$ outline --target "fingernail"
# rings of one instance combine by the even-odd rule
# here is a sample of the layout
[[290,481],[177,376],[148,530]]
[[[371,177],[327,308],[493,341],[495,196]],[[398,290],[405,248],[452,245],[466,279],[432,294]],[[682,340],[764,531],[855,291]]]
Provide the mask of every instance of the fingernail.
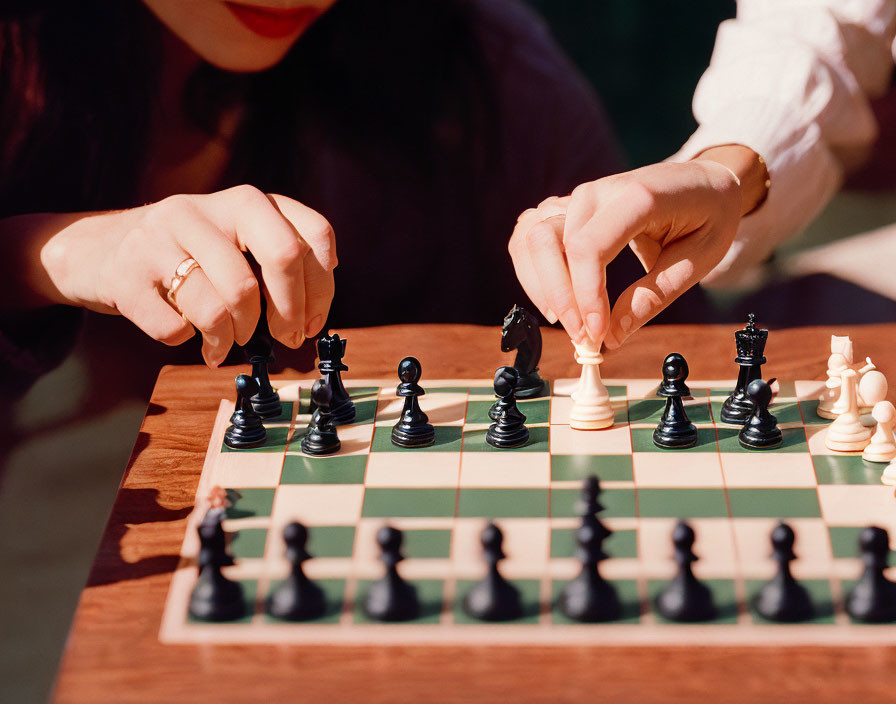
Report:
[[546,318],[550,324],[556,324],[559,318],[551,309],[547,309]]
[[310,337],[320,331],[323,325],[324,321],[324,315],[319,315],[314,317],[311,321],[306,324],[305,332],[307,337]]
[[584,324],[571,338],[575,343],[580,344],[588,337]]
[[601,317],[598,313],[590,313],[586,315],[585,324],[589,335],[593,341],[598,342],[600,337]]
[[623,332],[628,332],[631,330],[633,323],[632,317],[625,315],[620,319],[620,327]]
[[620,345],[619,341],[614,331],[610,329],[604,339],[604,346],[608,349],[616,349]]

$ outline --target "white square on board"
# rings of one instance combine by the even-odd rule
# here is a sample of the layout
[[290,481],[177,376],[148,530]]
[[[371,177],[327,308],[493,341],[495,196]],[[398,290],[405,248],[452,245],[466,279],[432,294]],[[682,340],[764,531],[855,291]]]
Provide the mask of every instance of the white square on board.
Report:
[[312,484],[282,485],[276,491],[272,515],[273,526],[283,526],[294,520],[304,523],[312,530],[314,525],[353,525],[360,519],[364,492],[364,486],[354,484],[322,485]]
[[721,463],[726,485],[732,487],[816,487],[816,480],[814,469],[810,455],[806,453],[787,453],[781,452],[773,454],[756,452],[754,453],[721,453]]
[[681,453],[637,452],[632,454],[635,486],[640,487],[723,487],[722,475],[718,454],[706,452]]
[[371,487],[446,487],[455,488],[458,484],[461,454],[454,452],[372,452],[367,461],[365,484]]
[[828,524],[862,526],[874,524],[892,531],[896,528],[896,504],[893,487],[882,485],[819,485],[818,489],[819,501],[822,513]]
[[[747,578],[768,579],[775,573],[777,566],[772,557],[771,534],[779,520],[771,518],[737,518],[732,521],[741,574]],[[790,564],[794,574],[800,578],[829,578],[832,568],[832,554],[828,529],[823,520],[818,518],[793,518],[786,521],[794,531],[796,536],[794,547],[797,559]]]
[[551,425],[550,430],[550,449],[552,454],[626,454],[632,451],[630,430],[628,424],[619,424],[609,428],[597,430],[575,430],[566,425]]
[[[694,573],[701,578],[731,578],[735,575],[736,563],[733,535],[728,518],[699,518],[688,521],[695,532],[696,540],[693,549],[699,559],[694,565]],[[675,574],[677,568],[674,559],[674,547],[671,539],[673,530],[678,521],[673,518],[643,518],[639,520],[638,539],[639,560],[647,578],[669,578]]]
[[461,459],[460,483],[461,487],[485,487],[518,488],[523,487],[546,488],[550,487],[550,454],[546,452],[481,452],[464,454]]

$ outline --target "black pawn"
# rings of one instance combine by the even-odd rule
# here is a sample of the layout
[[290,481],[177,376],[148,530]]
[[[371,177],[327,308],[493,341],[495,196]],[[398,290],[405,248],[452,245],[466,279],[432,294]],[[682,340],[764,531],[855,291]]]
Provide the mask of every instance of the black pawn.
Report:
[[488,428],[486,435],[486,441],[494,447],[501,449],[521,447],[529,441],[529,430],[525,427],[526,416],[520,412],[516,404],[515,387],[518,380],[518,373],[514,367],[504,366],[497,370],[494,379],[494,391],[498,399],[495,405],[497,412],[494,418],[495,422]]
[[231,424],[224,433],[224,444],[235,449],[244,449],[258,447],[264,444],[266,437],[266,432],[260,416],[256,413],[252,405],[251,398],[258,390],[258,383],[249,375],[241,374],[236,377],[235,381],[237,396],[234,412],[229,420]]
[[859,581],[847,596],[845,604],[847,613],[856,620],[868,623],[890,623],[896,620],[896,584],[885,577],[883,573],[888,566],[890,550],[888,533],[885,529],[872,526],[863,529],[859,537],[859,547],[865,567],[864,571]]
[[402,535],[401,531],[390,526],[385,526],[378,531],[376,539],[381,549],[381,559],[386,569],[383,578],[371,585],[364,602],[364,610],[368,617],[379,621],[392,622],[413,620],[419,616],[420,608],[415,587],[401,578],[397,570],[397,564],[404,559],[401,553]]
[[522,606],[519,590],[501,575],[498,568],[498,562],[506,557],[502,550],[503,534],[494,523],[489,523],[482,532],[481,539],[484,555],[488,568],[486,576],[474,585],[464,597],[463,608],[468,615],[478,620],[495,622],[513,620],[522,617]]
[[738,434],[740,445],[748,449],[770,449],[780,446],[783,441],[782,431],[778,428],[776,417],[770,413],[768,409],[773,395],[770,384],[762,379],[757,379],[750,382],[746,389],[746,395],[753,405],[752,413]]
[[305,621],[323,616],[326,608],[326,602],[323,591],[304,574],[303,563],[312,557],[306,550],[308,532],[305,526],[297,522],[292,522],[284,528],[283,535],[286,546],[286,557],[291,565],[290,576],[269,596],[266,607],[267,613],[274,618],[290,621]]
[[317,380],[311,390],[311,398],[317,408],[312,415],[306,433],[301,442],[302,451],[306,454],[318,456],[335,453],[340,449],[341,445],[330,411],[330,403],[332,396],[330,387],[321,380]]
[[754,606],[759,614],[770,621],[791,623],[809,620],[814,614],[814,608],[808,591],[793,578],[789,563],[797,558],[793,550],[795,535],[791,527],[782,521],[776,526],[771,535],[773,550],[772,557],[779,566],[774,577],[762,587],[755,599]]
[[[331,388],[332,398],[330,404],[330,410],[334,424],[341,425],[351,423],[356,417],[356,408],[344,386],[340,373],[349,369],[342,361],[346,351],[347,340],[343,339],[337,334],[323,336],[317,340],[317,348],[319,360],[318,367],[327,385]],[[316,408],[312,399],[311,411]]]
[[282,412],[281,401],[278,393],[272,386],[269,375],[269,364],[274,360],[270,341],[262,336],[249,343],[246,348],[249,362],[252,366],[252,376],[258,384],[259,390],[250,398],[254,410],[261,418],[266,419],[278,418]]
[[689,372],[687,363],[683,356],[677,353],[667,355],[662,367],[663,381],[656,394],[666,397],[666,404],[661,420],[653,434],[653,442],[659,447],[669,449],[683,449],[693,447],[698,443],[697,428],[689,421],[682,398],[691,395],[685,382]]
[[682,521],[676,525],[672,537],[678,571],[676,575],[656,598],[655,605],[659,613],[668,620],[678,622],[697,622],[713,620],[717,613],[710,590],[694,576],[691,565],[698,559],[691,549],[696,538],[693,530],[686,522]]
[[223,511],[213,510],[208,513],[198,528],[200,543],[200,551],[197,560],[200,572],[197,583],[193,590],[189,604],[189,615],[197,620],[214,622],[238,620],[246,615],[246,605],[241,584],[225,577],[221,571],[221,567],[234,564],[232,558],[227,552],[226,537],[221,521],[223,517]]
[[567,617],[580,622],[603,622],[617,619],[621,614],[621,606],[614,588],[599,573],[598,564],[609,557],[602,549],[603,541],[613,533],[601,523],[596,514],[605,508],[599,503],[600,487],[598,478],[592,474],[585,481],[576,511],[583,521],[575,533],[578,548],[576,556],[581,565],[580,574],[566,585],[559,598],[559,607]]
[[422,374],[422,369],[419,361],[413,357],[406,357],[399,363],[398,374],[400,381],[396,392],[397,396],[404,398],[403,408],[399,421],[392,429],[391,440],[394,445],[407,448],[413,448],[431,446],[435,441],[435,431],[433,426],[428,423],[428,415],[420,408],[418,397],[425,394],[424,389],[418,383]]

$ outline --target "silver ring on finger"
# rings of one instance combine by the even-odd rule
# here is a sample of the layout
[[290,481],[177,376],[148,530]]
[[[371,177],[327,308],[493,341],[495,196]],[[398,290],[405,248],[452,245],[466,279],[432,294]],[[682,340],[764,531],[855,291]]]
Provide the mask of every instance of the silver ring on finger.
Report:
[[176,268],[167,292],[167,298],[170,304],[183,316],[182,312],[177,304],[175,297],[177,292],[190,274],[195,270],[200,268],[198,263],[193,257],[188,257],[181,262]]

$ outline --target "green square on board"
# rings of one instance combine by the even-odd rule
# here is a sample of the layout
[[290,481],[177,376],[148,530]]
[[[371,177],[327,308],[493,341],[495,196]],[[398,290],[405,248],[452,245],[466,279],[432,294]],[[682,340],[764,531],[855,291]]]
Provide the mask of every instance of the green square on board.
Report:
[[487,397],[495,400],[496,398],[494,392],[493,386],[476,386],[472,387],[448,387],[440,389],[438,391],[461,392],[467,392],[472,397]]
[[309,553],[315,558],[347,558],[352,557],[355,532],[355,526],[311,526],[308,531],[309,537],[307,548]]
[[882,472],[887,464],[869,462],[865,461],[859,453],[855,455],[813,455],[812,460],[818,484],[879,485]]
[[716,430],[711,427],[697,427],[698,439],[697,445],[691,448],[683,449],[667,449],[656,446],[653,441],[654,428],[631,428],[633,452],[674,452],[678,453],[703,452],[718,452],[718,445],[716,439]]
[[467,429],[463,431],[463,452],[549,452],[549,443],[550,429],[546,426],[528,427],[529,433],[529,439],[527,444],[519,448],[499,449],[492,446],[486,442],[487,429]]
[[719,488],[645,488],[638,490],[638,513],[640,517],[657,518],[678,518],[682,519],[712,517],[728,517],[728,510],[724,490]]
[[280,483],[285,485],[290,484],[363,484],[366,470],[367,455],[337,455],[326,457],[313,457],[305,455],[287,454],[285,458]]
[[275,491],[273,488],[242,488],[238,489],[227,489],[227,495],[232,504],[225,511],[226,517],[234,519],[238,518],[270,516],[273,504]]
[[458,517],[501,518],[521,517],[526,518],[548,517],[548,489],[501,488],[493,489],[461,488],[459,494]]
[[800,400],[799,403],[802,413],[802,418],[804,425],[825,425],[830,424],[832,420],[824,418],[818,415],[817,410],[819,403],[818,399],[812,400]]
[[[603,490],[600,496],[600,501],[606,509],[600,514],[600,518],[613,517],[636,517],[635,494],[634,489],[624,488],[611,488]],[[581,493],[579,489],[558,489],[551,489],[551,517],[557,518],[568,517],[577,517],[575,506]]]
[[405,529],[403,533],[403,554],[410,559],[433,559],[450,557],[451,529]]
[[353,387],[350,386],[346,388],[350,397],[356,404],[361,401],[375,400],[378,396],[380,388],[375,386]]
[[745,453],[756,452],[765,453],[784,452],[809,453],[805,431],[802,427],[798,428],[786,428],[782,429],[783,438],[781,446],[765,450],[748,449],[741,446],[738,439],[739,429],[727,427],[719,427],[718,432],[718,444],[720,452],[734,452]]
[[247,624],[252,620],[255,610],[255,602],[257,591],[257,580],[236,580],[241,585],[246,608],[244,616],[238,619],[227,621],[206,621],[195,618],[187,613],[187,619],[188,623],[213,625],[224,624]]
[[[621,613],[618,619],[601,623],[624,624],[639,624],[641,608],[637,580],[608,580],[615,590],[621,606]],[[582,623],[566,616],[559,607],[559,598],[568,581],[552,581],[552,609],[551,616],[553,624],[564,625],[577,625]]]
[[434,425],[435,435],[435,443],[429,447],[415,448],[405,448],[395,445],[391,441],[392,426],[377,426],[374,431],[371,447],[371,452],[461,452],[462,426],[450,426]]
[[597,475],[601,481],[633,481],[633,467],[631,454],[619,455],[551,455],[551,481],[573,481],[582,480],[593,474]]
[[627,396],[627,385],[615,385],[611,384],[606,386],[610,398],[623,398]]
[[363,517],[379,517],[383,518],[402,517],[449,517],[455,515],[456,490],[447,488],[404,489],[388,488],[366,488],[362,513]]
[[800,410],[799,403],[793,398],[788,400],[779,400],[771,405],[769,411],[776,417],[778,424],[789,423],[802,424],[802,416]]
[[820,518],[821,514],[817,492],[814,488],[728,488],[728,496],[732,517],[737,518],[786,518],[809,517]]
[[[719,624],[736,624],[738,609],[734,580],[725,579],[701,580],[711,591],[717,612],[716,618],[710,621],[700,622],[692,625]],[[649,607],[654,613],[658,624],[666,624],[673,623],[661,615],[656,609],[655,600],[669,582],[658,580],[648,580]]]
[[231,555],[236,559],[260,558],[264,556],[265,546],[268,532],[266,528],[244,528],[233,533],[229,547]]
[[363,424],[369,424],[374,422],[378,405],[377,398],[355,401],[355,405],[356,413],[355,417],[351,422],[352,425]]
[[263,452],[267,453],[284,452],[289,441],[289,426],[274,426],[266,428],[266,435],[265,444],[259,447],[244,449],[233,449],[222,443],[222,452]]
[[[628,420],[632,423],[649,423],[655,425],[660,422],[665,406],[665,399],[659,398],[652,398],[629,402],[628,407]],[[694,423],[712,423],[712,418],[708,401],[704,398],[699,398],[692,401],[685,401],[685,410],[690,421]]]
[[[625,558],[637,558],[637,533],[635,529],[615,530],[603,544],[604,551],[612,558],[624,559]],[[574,558],[577,547],[575,537],[576,529],[554,528],[551,532],[551,558]]]
[[829,526],[829,531],[833,557],[836,558],[859,558],[860,552],[858,545],[858,539],[863,527],[858,526]]
[[[507,621],[500,624],[493,624],[493,628],[501,625],[516,624],[534,624],[538,622],[540,607],[540,584],[538,580],[511,580],[512,584],[519,589],[522,607],[522,616],[512,621]],[[477,582],[473,580],[458,580],[456,587],[457,598],[456,596],[453,612],[455,624],[480,624],[485,623],[468,615],[463,607],[463,602],[467,593]]]
[[[389,622],[389,627],[411,624],[435,624],[439,622],[443,604],[443,582],[439,580],[414,580],[409,582],[415,586],[420,609],[418,617],[412,620],[397,622]],[[379,622],[367,616],[364,610],[364,604],[368,591],[375,580],[359,580],[357,586],[357,596],[354,606],[354,622],[360,624],[375,624]]]
[[[829,580],[819,579],[806,579],[799,582],[808,592],[815,608],[815,615],[808,620],[800,623],[811,624],[834,624],[834,607]],[[754,623],[761,624],[773,624],[777,622],[766,619],[755,610],[755,598],[766,582],[761,580],[744,580],[747,594],[747,602],[751,617]]]
[[[272,624],[298,623],[303,624],[335,624],[339,622],[344,602],[345,580],[341,579],[316,579],[315,583],[322,589],[325,599],[325,611],[321,617],[300,622],[281,621],[265,613],[265,621]],[[270,584],[268,597],[283,583],[283,580],[275,580]]]

